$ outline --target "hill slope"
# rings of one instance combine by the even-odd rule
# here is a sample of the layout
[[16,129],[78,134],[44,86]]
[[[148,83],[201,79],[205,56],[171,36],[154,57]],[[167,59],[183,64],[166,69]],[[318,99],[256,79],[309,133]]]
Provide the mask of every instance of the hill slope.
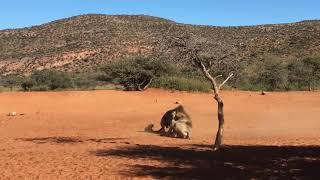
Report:
[[[170,60],[184,62],[174,50],[170,49],[168,39],[178,36],[185,33],[191,33],[200,40],[211,53],[218,53],[232,51],[233,55],[231,58],[239,60],[258,59],[266,55],[274,55],[282,57],[300,57],[320,54],[320,21],[306,21],[289,24],[231,27],[199,26],[180,24],[164,19],[148,16],[133,16],[121,15],[113,16],[105,15],[92,14],[73,17],[52,22],[38,26],[28,28],[0,31],[0,74],[16,73],[27,74],[36,69],[51,68],[67,71],[77,72],[86,71],[92,71],[101,65],[113,60],[140,54],[149,55],[155,55],[159,54],[166,55]],[[226,61],[231,60],[226,57]]]

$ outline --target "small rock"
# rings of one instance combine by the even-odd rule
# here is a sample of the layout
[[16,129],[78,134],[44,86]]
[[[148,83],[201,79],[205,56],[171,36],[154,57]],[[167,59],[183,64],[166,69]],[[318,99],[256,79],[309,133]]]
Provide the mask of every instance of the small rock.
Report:
[[18,114],[15,112],[11,112],[6,115],[8,116],[16,116]]
[[262,95],[266,95],[266,92],[262,91],[261,94]]

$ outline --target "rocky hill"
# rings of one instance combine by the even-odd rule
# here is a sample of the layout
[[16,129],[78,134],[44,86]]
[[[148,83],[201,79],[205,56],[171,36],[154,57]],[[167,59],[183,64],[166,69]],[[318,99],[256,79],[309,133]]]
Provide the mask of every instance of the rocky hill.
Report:
[[306,21],[288,24],[230,27],[202,26],[189,25],[176,23],[172,21],[156,17],[137,15],[133,16],[125,15],[108,15],[88,14],[64,19],[33,27],[0,31],[0,74],[8,74],[12,73],[27,74],[37,69],[52,68],[65,71],[79,72],[88,71],[94,71],[97,67],[110,61],[141,54],[146,55],[159,55],[167,56],[171,61],[185,62],[176,51],[170,48],[169,44],[171,39],[182,34],[191,34],[197,38],[205,47],[204,51],[207,51],[213,54],[217,53],[232,52],[232,56],[226,58],[225,61],[236,59],[240,61],[244,61],[248,59],[259,59],[267,55],[273,55],[281,57],[300,57],[316,55],[320,55],[320,21]]

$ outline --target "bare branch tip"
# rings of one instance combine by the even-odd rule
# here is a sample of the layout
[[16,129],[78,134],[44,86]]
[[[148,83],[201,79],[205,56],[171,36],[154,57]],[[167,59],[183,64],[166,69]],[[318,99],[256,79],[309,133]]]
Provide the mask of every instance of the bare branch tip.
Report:
[[216,79],[220,77],[222,77],[221,73],[220,75],[215,76],[214,79]]

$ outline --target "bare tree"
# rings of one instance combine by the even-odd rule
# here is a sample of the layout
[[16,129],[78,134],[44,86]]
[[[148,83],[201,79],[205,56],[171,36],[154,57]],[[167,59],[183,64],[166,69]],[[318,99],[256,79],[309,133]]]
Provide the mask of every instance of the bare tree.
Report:
[[214,94],[214,98],[216,101],[218,105],[218,119],[219,123],[214,146],[214,150],[218,150],[220,147],[222,143],[223,138],[224,122],[224,104],[222,99],[219,93],[219,91],[224,84],[233,76],[233,75],[232,71],[225,80],[220,84],[217,83],[216,80],[218,77],[222,77],[222,75],[219,75],[213,78],[210,74],[208,70],[200,59],[198,59],[197,62],[196,62],[201,69],[206,78],[211,82],[212,87]]
[[187,54],[192,60],[192,61],[196,66],[200,68],[203,74],[210,82],[212,86],[215,101],[217,102],[218,108],[218,121],[219,123],[214,145],[213,149],[218,151],[223,142],[224,119],[224,105],[223,100],[219,93],[220,90],[227,81],[234,75],[231,71],[228,76],[220,83],[218,83],[217,79],[221,77],[222,77],[222,75],[218,75],[214,77],[210,74],[210,69],[214,68],[212,67],[217,67],[217,64],[222,63],[225,58],[229,56],[232,52],[226,53],[221,53],[221,56],[217,55],[210,58],[205,58],[200,56],[200,50],[201,50],[200,46],[195,43],[196,42],[186,38],[177,38],[175,41],[175,46],[180,48],[184,54],[185,55]]

